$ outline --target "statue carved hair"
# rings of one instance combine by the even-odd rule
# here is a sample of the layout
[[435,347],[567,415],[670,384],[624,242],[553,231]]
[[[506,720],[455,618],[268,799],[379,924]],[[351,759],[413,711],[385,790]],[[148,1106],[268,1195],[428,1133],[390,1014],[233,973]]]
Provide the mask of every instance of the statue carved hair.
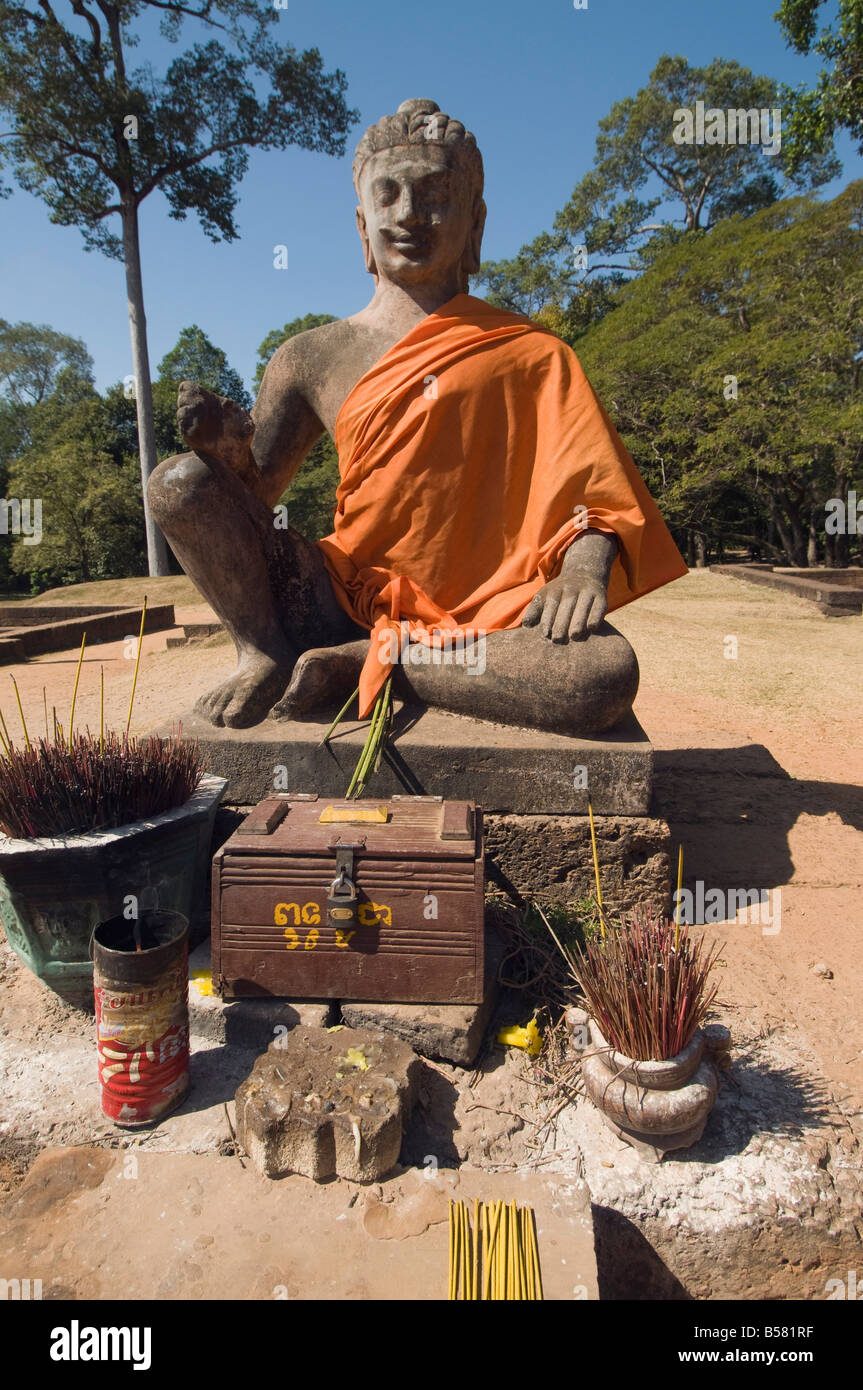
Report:
[[382,150],[427,142],[439,143],[452,148],[470,179],[472,194],[482,196],[484,175],[482,158],[474,135],[465,129],[462,123],[441,112],[439,106],[431,100],[414,98],[403,102],[395,115],[386,116],[366,130],[356,150],[353,165],[353,180],[358,191],[362,168],[370,156]]
[[[466,248],[461,268],[463,289],[467,291],[469,275],[478,271],[480,246],[486,211],[482,196],[484,184],[484,172],[482,158],[474,135],[460,122],[443,113],[433,100],[413,98],[403,102],[395,115],[386,116],[367,129],[357,147],[353,163],[353,181],[358,194],[362,170],[369,158],[380,151],[424,143],[438,143],[452,151],[461,172],[467,180],[476,213],[475,226]],[[373,259],[367,248],[367,266],[375,274]]]

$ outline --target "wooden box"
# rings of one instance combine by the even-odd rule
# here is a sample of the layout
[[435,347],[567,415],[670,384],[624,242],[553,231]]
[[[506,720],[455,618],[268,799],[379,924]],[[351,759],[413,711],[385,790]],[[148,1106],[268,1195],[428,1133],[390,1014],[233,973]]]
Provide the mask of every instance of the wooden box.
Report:
[[212,958],[214,986],[223,997],[267,995],[299,999],[336,998],[383,1002],[481,1003],[483,996],[484,952],[484,862],[482,812],[475,804],[432,797],[393,796],[386,801],[335,801],[315,795],[287,794],[268,798],[255,809],[214,857],[212,887]]

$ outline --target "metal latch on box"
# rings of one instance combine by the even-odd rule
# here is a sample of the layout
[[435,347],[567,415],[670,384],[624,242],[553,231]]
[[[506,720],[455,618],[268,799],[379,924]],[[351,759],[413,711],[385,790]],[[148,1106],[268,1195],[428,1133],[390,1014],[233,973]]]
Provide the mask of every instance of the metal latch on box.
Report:
[[327,922],[329,926],[343,930],[358,926],[358,893],[354,877],[354,852],[365,847],[366,841],[363,839],[357,842],[345,844],[338,843],[331,847],[335,850],[336,866],[336,876],[331,884],[327,898]]

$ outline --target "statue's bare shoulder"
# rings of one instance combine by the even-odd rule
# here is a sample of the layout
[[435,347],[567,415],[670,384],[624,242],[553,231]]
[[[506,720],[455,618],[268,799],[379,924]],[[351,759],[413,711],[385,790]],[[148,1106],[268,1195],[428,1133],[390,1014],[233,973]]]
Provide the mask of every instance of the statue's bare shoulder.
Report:
[[333,433],[337,416],[346,397],[364,374],[401,338],[411,325],[394,324],[391,320],[372,319],[366,309],[357,314],[310,329],[289,339],[278,348],[268,364],[266,376],[267,395],[291,391],[299,392],[325,429]]
[[278,346],[268,363],[265,396],[278,395],[287,391],[300,393],[324,428],[332,434],[342,404],[359,380],[403,334],[391,325],[370,321],[364,310],[357,314],[309,329]]

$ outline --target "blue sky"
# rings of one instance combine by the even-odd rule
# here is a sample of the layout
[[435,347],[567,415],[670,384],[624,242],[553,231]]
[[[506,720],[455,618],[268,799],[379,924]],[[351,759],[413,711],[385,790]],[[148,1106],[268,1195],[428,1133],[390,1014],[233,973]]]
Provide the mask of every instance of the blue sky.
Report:
[[[279,18],[280,33],[298,48],[320,47],[327,70],[340,66],[349,77],[348,102],[361,112],[343,160],[297,150],[253,155],[240,191],[237,242],[213,245],[191,215],[184,223],[170,220],[161,194],[150,195],[141,208],[143,271],[152,369],[187,324],[198,323],[250,384],[258,345],[267,332],[306,312],[350,314],[367,302],[372,283],[364,270],[355,225],[350,159],[363,129],[409,96],[431,97],[476,133],[485,162],[488,215],[483,254],[490,259],[505,256],[546,228],[592,162],[597,123],[616,100],[639,90],[662,52],[679,53],[696,65],[720,55],[792,84],[813,79],[819,62],[791,53],[773,16],[779,0],[588,0],[588,10],[574,10],[572,0],[363,0],[291,0]],[[99,389],[131,372],[123,267],[96,252],[85,253],[78,230],[51,226],[44,203],[18,191],[0,206],[3,282],[0,317],[46,324],[84,339],[94,358]],[[180,46],[169,46],[149,27],[134,58],[160,64],[201,34],[191,23]],[[845,170],[832,192],[863,173],[863,162],[843,137],[837,145]],[[288,270],[273,269],[273,246],[288,246]]]

